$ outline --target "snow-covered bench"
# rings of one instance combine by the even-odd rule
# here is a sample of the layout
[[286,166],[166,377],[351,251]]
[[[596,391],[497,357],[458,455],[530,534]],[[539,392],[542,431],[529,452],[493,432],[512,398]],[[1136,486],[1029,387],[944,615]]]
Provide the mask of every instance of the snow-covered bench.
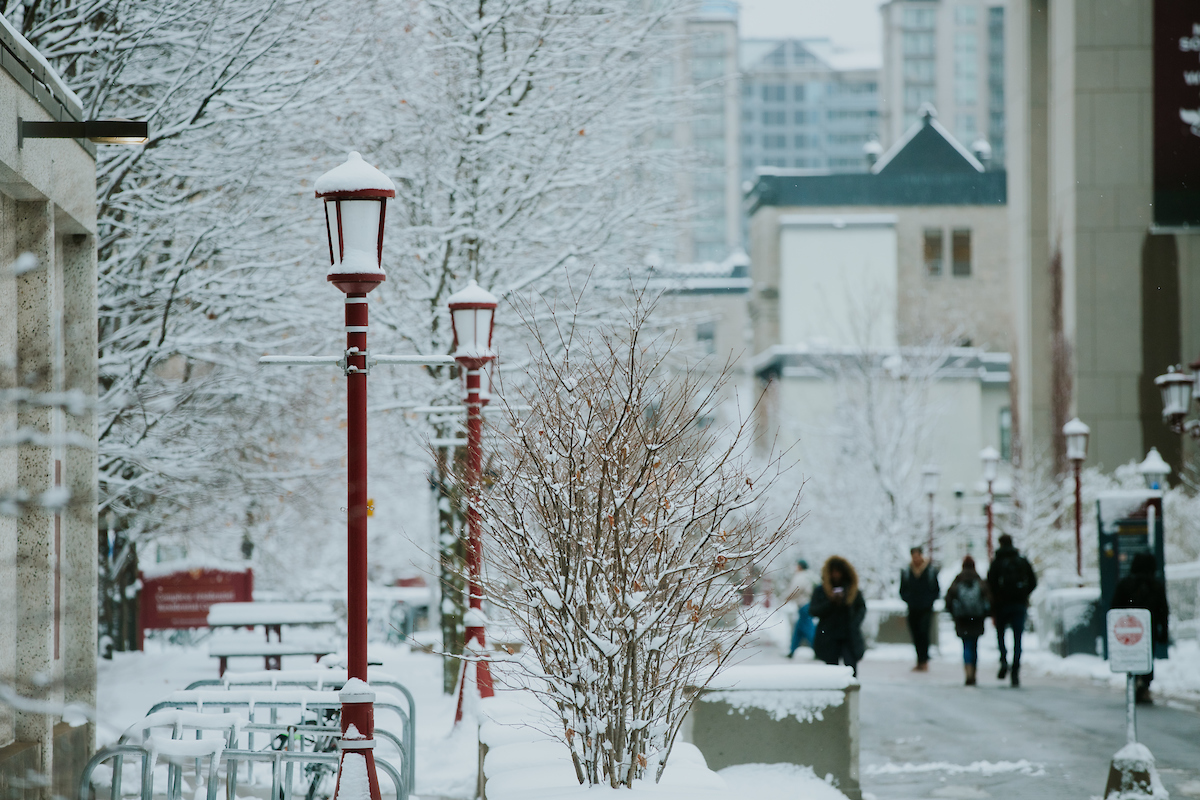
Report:
[[329,642],[271,642],[243,636],[230,636],[226,635],[210,639],[209,648],[210,657],[219,658],[219,676],[225,676],[229,658],[240,657],[263,657],[265,670],[282,670],[282,656],[295,656],[299,655],[312,656],[317,660],[328,654],[336,652],[338,648],[336,644]]
[[[263,657],[265,669],[281,669],[282,657],[288,655],[311,655],[318,659],[337,650],[335,645],[323,639],[282,642],[282,627],[322,628],[334,625],[339,618],[328,603],[314,602],[238,602],[212,604],[207,615],[207,623],[210,628],[264,628],[265,640],[259,640],[247,634],[230,633],[215,635],[209,646],[210,657],[219,658],[219,674],[224,675],[230,657]],[[275,632],[275,642],[271,641],[271,632]]]
[[788,763],[811,767],[818,777],[831,775],[840,791],[853,800],[860,799],[859,764],[858,684],[850,668],[820,665],[745,665],[727,669],[702,690],[679,732],[682,740],[696,745],[713,771],[740,764]]

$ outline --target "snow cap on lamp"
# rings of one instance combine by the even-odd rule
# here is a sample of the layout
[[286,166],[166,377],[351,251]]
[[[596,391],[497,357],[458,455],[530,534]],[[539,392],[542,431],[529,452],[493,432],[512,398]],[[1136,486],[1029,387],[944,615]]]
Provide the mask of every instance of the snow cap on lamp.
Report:
[[365,294],[386,278],[381,264],[386,200],[395,196],[395,187],[390,178],[364,161],[358,152],[351,152],[345,162],[322,175],[315,184],[316,197],[325,201],[326,223],[331,265],[327,278],[346,293]]
[[494,323],[494,312],[499,300],[472,279],[467,286],[451,296],[447,302],[451,313],[456,359],[478,360],[481,364],[496,356],[491,346]]
[[928,464],[922,468],[922,487],[925,494],[931,495],[937,493],[941,469],[934,464]]
[[1067,459],[1073,461],[1082,461],[1086,459],[1088,439],[1091,429],[1076,416],[1063,426],[1062,431],[1066,440]]

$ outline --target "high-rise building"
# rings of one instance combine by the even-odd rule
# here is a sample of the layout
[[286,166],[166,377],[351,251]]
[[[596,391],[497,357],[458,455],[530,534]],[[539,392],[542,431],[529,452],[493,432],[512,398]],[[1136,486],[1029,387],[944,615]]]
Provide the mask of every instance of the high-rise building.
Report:
[[738,169],[738,6],[733,0],[705,0],[686,22],[686,42],[676,80],[686,86],[692,104],[673,134],[675,144],[696,153],[698,164],[677,177],[684,206],[693,210],[676,249],[676,258],[681,263],[723,261],[741,242],[741,199]]
[[881,136],[884,146],[889,146],[918,120],[922,104],[932,104],[938,111],[941,122],[961,141],[969,146],[981,138],[989,142],[992,150],[992,165],[1004,165],[1005,141],[1004,83],[1005,4],[996,0],[890,0],[881,7],[883,30],[883,67],[880,90]]
[[862,148],[878,135],[878,106],[879,60],[875,54],[844,50],[824,39],[744,39],[741,44],[741,174],[744,181],[753,180],[758,168],[812,169],[839,172],[863,172],[869,167]]

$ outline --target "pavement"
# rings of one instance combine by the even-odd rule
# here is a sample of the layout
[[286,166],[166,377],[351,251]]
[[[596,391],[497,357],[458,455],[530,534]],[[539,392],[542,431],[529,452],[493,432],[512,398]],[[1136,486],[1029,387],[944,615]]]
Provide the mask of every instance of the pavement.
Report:
[[[1077,679],[1052,678],[1022,673],[1022,686],[1016,690],[996,678],[997,662],[985,663],[977,687],[963,687],[962,666],[950,661],[932,661],[929,673],[912,673],[912,661],[874,660],[870,656],[860,665],[861,783],[866,800],[924,800],[928,798],[1021,798],[1025,800],[1086,800],[1102,795],[1112,754],[1125,744],[1123,691]],[[1200,713],[1165,704],[1138,707],[1138,739],[1154,753],[1163,783],[1173,798],[1200,797]]]

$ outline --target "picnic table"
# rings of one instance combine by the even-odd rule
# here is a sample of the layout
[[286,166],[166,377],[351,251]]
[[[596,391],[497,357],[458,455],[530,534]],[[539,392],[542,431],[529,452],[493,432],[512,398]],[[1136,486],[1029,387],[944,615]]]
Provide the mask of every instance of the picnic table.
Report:
[[[319,628],[331,626],[338,620],[337,615],[327,603],[311,602],[237,602],[212,604],[206,619],[210,628],[255,628],[261,626],[266,634],[264,642],[235,634],[214,636],[209,645],[210,656],[219,659],[219,675],[224,676],[229,658],[259,656],[264,658],[265,670],[280,670],[282,657],[286,655],[312,655],[317,659],[337,651],[337,646],[325,639],[282,642],[282,630],[284,626]],[[271,641],[272,630],[275,634],[275,642]]]

